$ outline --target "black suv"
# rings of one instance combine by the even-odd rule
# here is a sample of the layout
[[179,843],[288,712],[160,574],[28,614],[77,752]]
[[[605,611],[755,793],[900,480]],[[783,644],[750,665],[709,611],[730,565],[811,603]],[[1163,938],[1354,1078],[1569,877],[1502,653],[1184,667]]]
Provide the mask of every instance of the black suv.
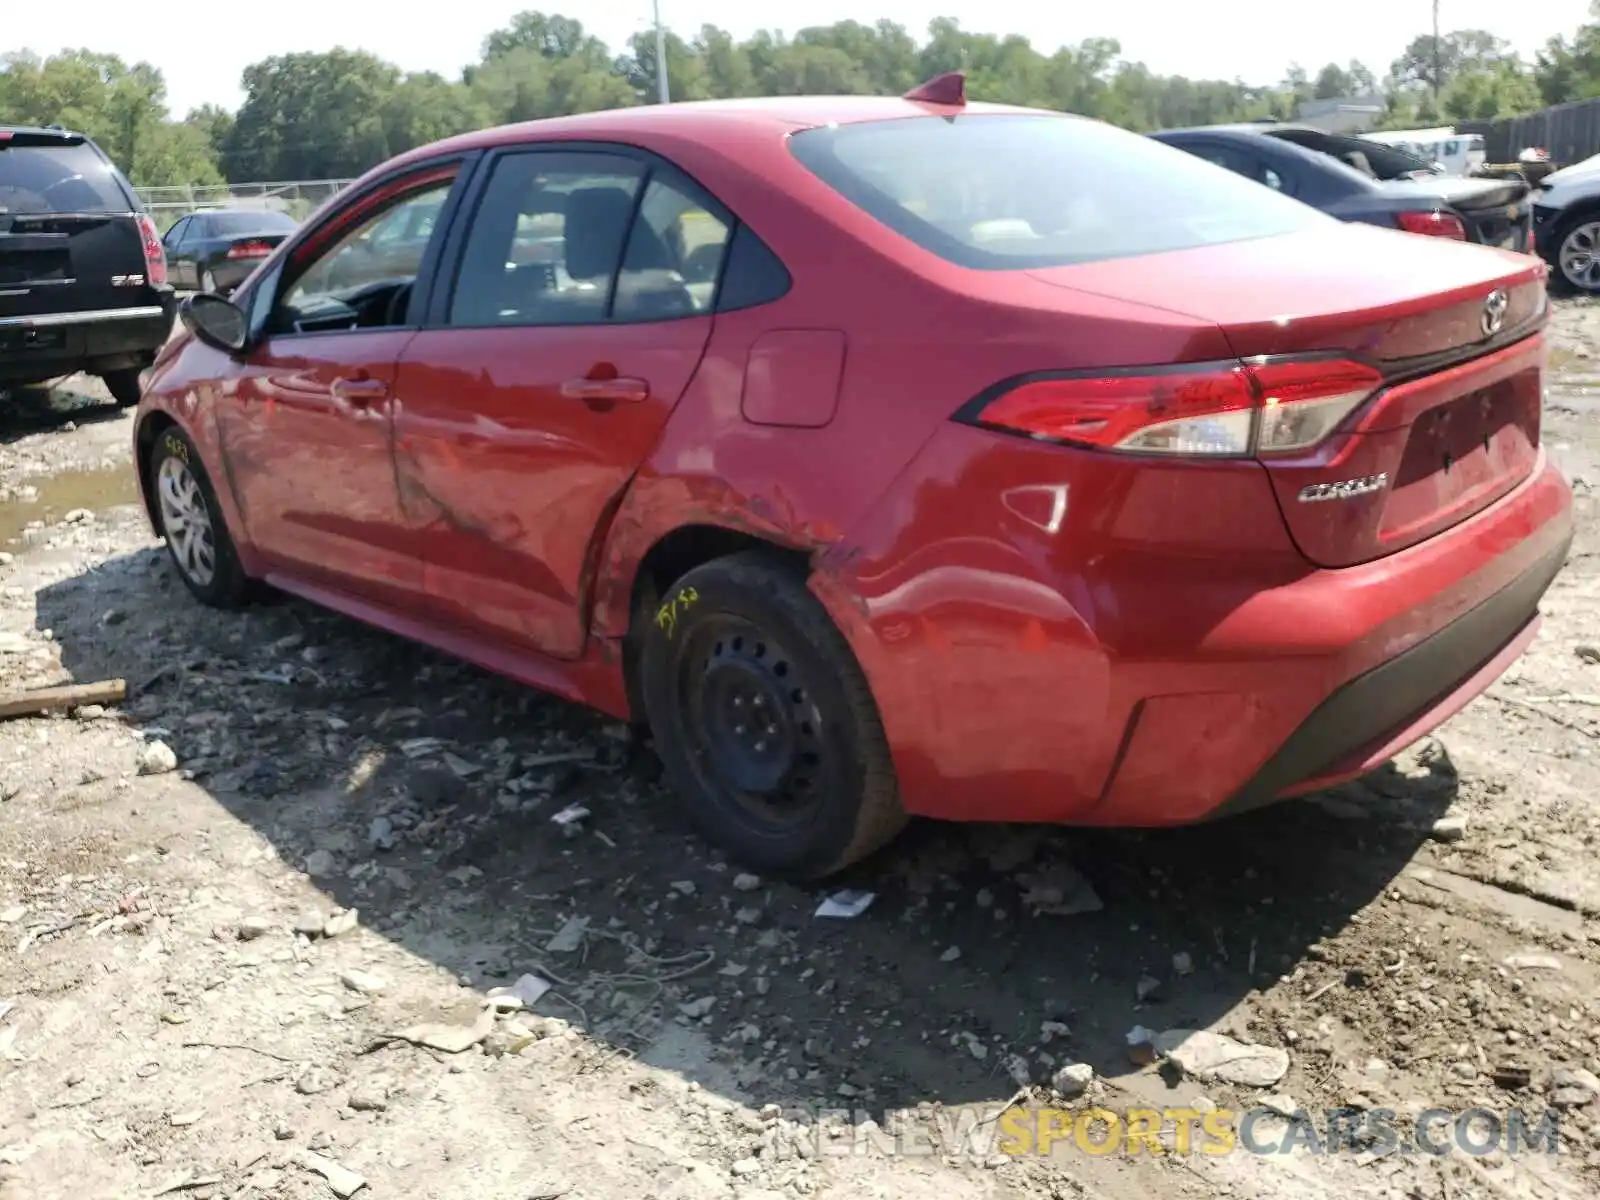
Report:
[[133,406],[139,399],[139,377],[170,335],[176,307],[159,233],[125,177],[90,138],[63,129],[0,126],[0,391],[81,371],[101,376],[118,405]]

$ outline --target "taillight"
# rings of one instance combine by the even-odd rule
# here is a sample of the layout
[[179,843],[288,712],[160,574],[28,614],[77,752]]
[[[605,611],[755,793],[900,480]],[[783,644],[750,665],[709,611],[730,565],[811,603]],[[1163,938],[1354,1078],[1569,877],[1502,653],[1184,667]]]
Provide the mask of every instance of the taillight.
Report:
[[167,266],[163,245],[155,225],[148,215],[140,214],[137,219],[145,261],[147,282],[152,285],[164,285],[167,281]]
[[235,244],[228,249],[226,257],[230,259],[259,258],[270,256],[273,248],[271,244],[263,241],[248,241]]
[[968,419],[970,423],[1050,441],[1122,453],[1232,457],[1303,450],[1320,442],[1381,385],[1382,377],[1373,367],[1347,360],[1312,359],[1195,365],[1094,376],[1061,375],[1029,378],[983,403]]
[[1463,222],[1452,213],[1404,211],[1397,214],[1398,226],[1405,231],[1423,235],[1443,237],[1466,241],[1466,232]]

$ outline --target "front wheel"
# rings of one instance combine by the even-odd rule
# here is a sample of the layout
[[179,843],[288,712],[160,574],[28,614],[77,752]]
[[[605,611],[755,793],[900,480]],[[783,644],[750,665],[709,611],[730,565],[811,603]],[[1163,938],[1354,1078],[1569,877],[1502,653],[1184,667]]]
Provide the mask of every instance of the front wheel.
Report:
[[867,682],[847,643],[793,570],[764,551],[750,551],[713,561],[689,572],[671,586],[661,607],[646,615],[640,666],[644,708],[668,780],[684,799],[691,819],[738,861],[768,874],[804,878],[829,874],[857,860],[892,838],[906,823],[884,732]]
[[1600,216],[1589,214],[1577,218],[1562,229],[1557,238],[1556,267],[1562,280],[1569,286],[1588,293],[1600,292]]
[[190,438],[174,425],[158,434],[148,460],[149,477],[154,483],[158,531],[164,539],[182,582],[198,600],[215,608],[239,608],[252,597],[252,581],[245,575],[210,481]]

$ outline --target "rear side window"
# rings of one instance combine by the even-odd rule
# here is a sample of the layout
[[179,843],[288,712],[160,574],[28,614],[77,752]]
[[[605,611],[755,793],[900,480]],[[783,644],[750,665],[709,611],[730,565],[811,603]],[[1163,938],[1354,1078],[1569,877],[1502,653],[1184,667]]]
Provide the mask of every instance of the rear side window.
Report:
[[110,212],[132,212],[133,205],[119,183],[111,164],[86,143],[54,142],[40,145],[20,136],[0,141],[0,214]]
[[1078,118],[1008,114],[910,118],[812,129],[791,136],[792,151],[804,166],[882,223],[948,261],[976,269],[1041,268],[1164,252],[1284,234],[1328,224],[1331,218],[1182,151],[1096,121]]

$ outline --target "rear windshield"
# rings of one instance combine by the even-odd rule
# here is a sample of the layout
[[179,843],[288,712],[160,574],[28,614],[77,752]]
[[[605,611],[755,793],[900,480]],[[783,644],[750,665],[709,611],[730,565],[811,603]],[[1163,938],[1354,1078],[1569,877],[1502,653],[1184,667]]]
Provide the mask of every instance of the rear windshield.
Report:
[[1093,120],[1049,115],[1009,114],[910,118],[809,129],[791,136],[792,151],[803,165],[872,216],[925,249],[962,266],[983,269],[1041,268],[1156,253],[1285,234],[1330,223],[1332,219],[1268,188],[1174,148]]
[[205,215],[206,228],[210,234],[217,236],[233,236],[241,234],[283,232],[292,231],[298,227],[296,221],[287,214],[272,210],[246,210],[233,212],[212,212]]
[[41,145],[0,139],[0,213],[26,213],[130,212],[133,206],[117,180],[110,163],[86,143]]

